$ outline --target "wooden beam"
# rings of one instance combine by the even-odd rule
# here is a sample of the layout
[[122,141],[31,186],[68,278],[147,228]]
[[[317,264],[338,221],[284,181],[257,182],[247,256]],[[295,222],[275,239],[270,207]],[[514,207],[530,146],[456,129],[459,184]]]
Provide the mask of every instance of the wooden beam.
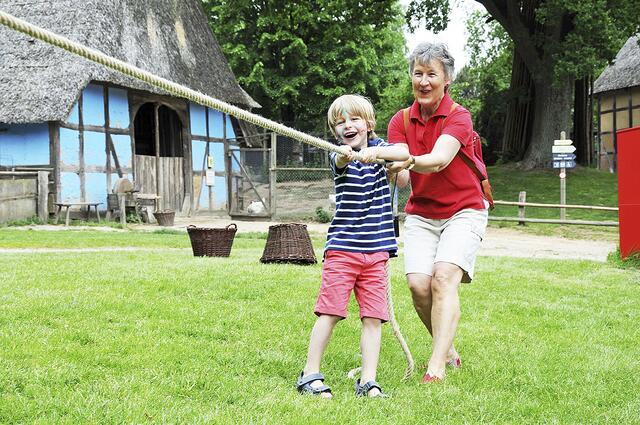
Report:
[[[86,131],[91,131],[95,132],[104,133],[107,131],[112,134],[130,135],[130,129],[114,128],[107,128],[99,126],[89,125],[83,125],[82,128]],[[78,131],[79,131],[81,126],[71,123],[60,123],[60,127]]]
[[37,203],[37,208],[38,216],[41,221],[46,223],[48,219],[48,206],[49,190],[48,186],[49,180],[49,173],[46,171],[37,171],[37,183],[38,190]]

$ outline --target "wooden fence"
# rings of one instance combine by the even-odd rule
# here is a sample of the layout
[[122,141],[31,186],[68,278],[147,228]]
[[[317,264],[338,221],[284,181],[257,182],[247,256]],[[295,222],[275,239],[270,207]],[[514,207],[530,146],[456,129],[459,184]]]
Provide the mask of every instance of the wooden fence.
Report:
[[600,221],[580,220],[525,218],[525,207],[542,208],[560,208],[562,213],[564,209],[584,209],[604,211],[618,211],[617,207],[594,206],[580,205],[556,204],[530,203],[526,203],[526,192],[522,191],[519,195],[519,199],[517,202],[503,201],[495,201],[495,205],[505,205],[518,206],[518,217],[503,217],[489,216],[489,220],[496,221],[507,221],[518,222],[521,226],[527,222],[557,224],[573,224],[582,225],[605,226],[619,226],[619,221]]
[[49,214],[49,171],[0,171],[0,222],[25,219],[36,216],[43,221],[47,221]]

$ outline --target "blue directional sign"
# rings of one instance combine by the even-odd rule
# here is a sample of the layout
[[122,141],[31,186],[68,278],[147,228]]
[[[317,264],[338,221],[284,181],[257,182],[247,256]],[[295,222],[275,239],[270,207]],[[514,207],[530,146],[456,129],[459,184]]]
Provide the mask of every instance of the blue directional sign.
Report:
[[553,166],[553,168],[575,168],[576,166],[576,162],[572,160],[566,161],[556,161],[554,157]]
[[553,156],[553,161],[573,161],[576,159],[576,155],[573,153],[554,153]]

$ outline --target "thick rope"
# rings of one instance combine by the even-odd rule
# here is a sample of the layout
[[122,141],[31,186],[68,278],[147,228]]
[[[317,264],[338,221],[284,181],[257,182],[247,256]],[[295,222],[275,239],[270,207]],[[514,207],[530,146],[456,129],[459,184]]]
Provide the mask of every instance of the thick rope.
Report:
[[[391,289],[390,261],[387,261],[385,271],[387,282],[387,288],[386,292],[387,298],[387,304],[390,320],[389,320],[392,330],[402,349],[406,359],[407,365],[403,379],[404,380],[408,380],[412,375],[414,371],[414,360],[407,344],[400,330],[400,327],[395,317],[394,307]],[[360,366],[349,371],[347,375],[350,379],[355,379],[356,375],[362,370]]]
[[406,359],[407,365],[403,379],[406,380],[412,376],[414,369],[414,360],[407,344],[400,330],[400,327],[395,317],[394,307],[391,289],[391,278],[389,261],[387,261],[385,272],[387,281],[387,302],[392,330],[402,349]]
[[[0,10],[0,24],[80,56],[126,75],[147,83],[174,95],[211,108],[234,117],[254,124],[272,131],[278,134],[312,145],[325,150],[342,154],[346,152],[338,146],[321,139],[283,125],[225,102],[203,94],[194,90],[158,76],[120,60],[111,57],[101,52],[29,23],[12,15]],[[411,354],[398,326],[394,315],[389,272],[387,263],[386,277],[387,281],[387,300],[391,323],[394,334],[398,340],[406,356],[408,365],[403,379],[410,377],[413,371],[414,363]],[[356,152],[355,159],[360,160],[359,156]]]

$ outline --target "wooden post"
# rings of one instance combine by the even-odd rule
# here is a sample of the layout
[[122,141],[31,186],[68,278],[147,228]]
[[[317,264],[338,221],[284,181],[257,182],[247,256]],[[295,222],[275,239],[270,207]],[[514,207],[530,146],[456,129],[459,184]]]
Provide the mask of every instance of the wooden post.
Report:
[[[205,157],[206,161],[205,177],[203,180],[203,184],[206,184],[208,192],[208,208],[209,212],[213,212],[214,202],[214,195],[213,191],[212,186],[208,184],[209,182],[206,176],[206,171],[210,169],[209,162],[210,164],[209,157],[212,150],[210,146],[211,142],[210,135],[209,108],[205,108],[205,120],[207,140],[207,145]],[[215,167],[213,171],[215,175]]]
[[120,224],[124,226],[126,225],[126,201],[125,203],[126,194],[122,193],[117,193],[119,207],[120,215]]
[[[519,207],[518,205],[518,218],[524,221],[518,221],[518,225],[520,225],[524,226],[525,224],[525,207],[524,205],[520,205]],[[526,201],[526,191],[520,191],[519,193],[519,197],[518,202],[524,204]]]
[[80,197],[82,202],[86,201],[86,175],[85,171],[84,138],[84,116],[83,95],[81,94],[78,101],[79,135],[79,148],[78,146],[79,157],[78,172],[80,180]]
[[48,177],[49,173],[45,171],[38,171],[37,174],[38,183],[38,187],[37,210],[39,219],[44,223],[46,223],[48,219],[48,198],[49,194],[48,185]]
[[[163,170],[161,170],[160,147],[160,137],[159,116],[159,112],[160,104],[156,103],[154,106],[154,119],[155,153],[155,166],[156,192],[156,196],[164,197],[163,190],[163,185],[161,181],[163,174]],[[167,200],[165,198],[161,198],[161,211],[167,208],[166,204]]]
[[270,138],[270,165],[269,169],[270,171],[270,183],[269,187],[270,203],[270,213],[273,217],[276,213],[276,202],[277,192],[276,188],[277,180],[277,137],[276,133],[272,132]]
[[[566,205],[566,168],[562,167],[559,174],[560,180],[560,205]],[[560,220],[566,220],[566,208],[560,208]],[[566,134],[563,130],[561,132],[560,140],[566,140]]]

